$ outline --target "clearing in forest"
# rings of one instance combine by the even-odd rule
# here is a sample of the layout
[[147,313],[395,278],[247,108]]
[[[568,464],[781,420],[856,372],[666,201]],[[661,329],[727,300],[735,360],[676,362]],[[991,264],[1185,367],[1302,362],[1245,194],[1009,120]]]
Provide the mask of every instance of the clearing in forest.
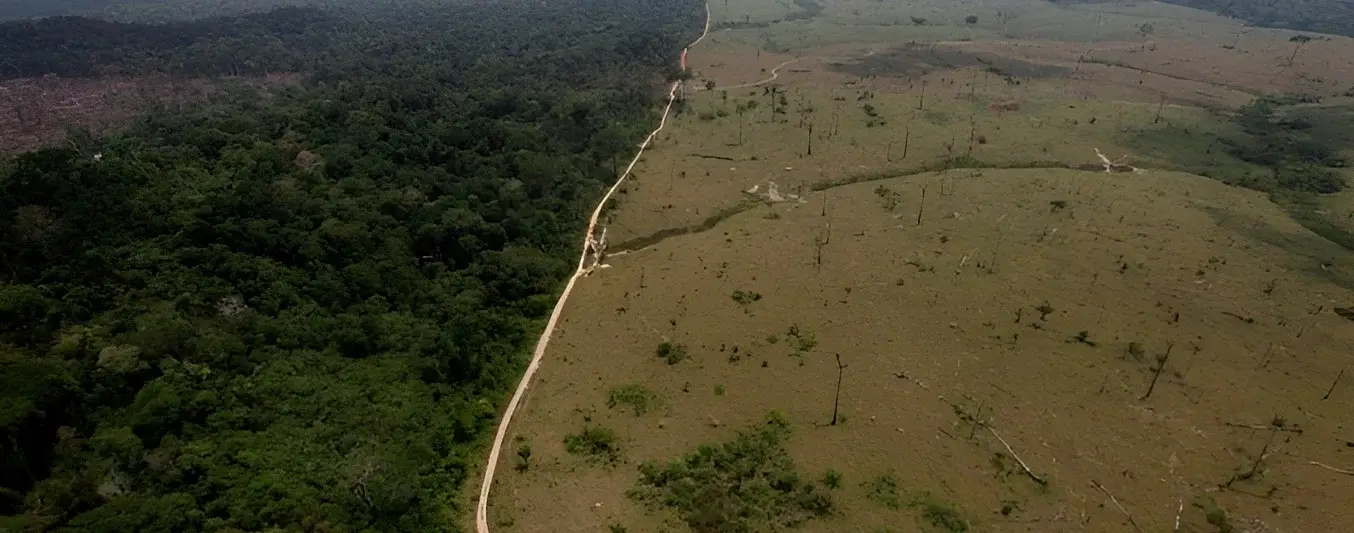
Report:
[[608,215],[609,262],[576,288],[549,353],[509,434],[514,440],[490,508],[494,531],[1096,531],[1321,532],[1354,520],[1343,496],[1354,490],[1354,439],[1345,422],[1354,403],[1354,321],[1353,195],[1340,189],[1354,94],[1354,40],[1337,37],[1292,40],[1294,32],[1254,28],[1208,13],[1158,4],[1120,6],[732,0],[712,3],[716,30],[688,56],[695,78],[685,85],[682,111],[646,153]]

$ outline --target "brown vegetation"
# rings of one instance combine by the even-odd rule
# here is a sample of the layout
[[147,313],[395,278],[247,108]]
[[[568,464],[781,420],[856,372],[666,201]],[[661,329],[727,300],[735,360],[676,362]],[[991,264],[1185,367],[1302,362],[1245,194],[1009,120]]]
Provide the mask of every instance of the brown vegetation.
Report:
[[[178,108],[208,102],[221,91],[222,80],[180,79],[165,77],[119,77],[70,79],[47,76],[40,78],[17,79],[0,82],[0,148],[0,152],[22,151],[62,143],[71,129],[83,129],[96,134],[114,130],[150,110],[166,107]],[[301,80],[295,75],[279,74],[257,79],[234,79],[228,81],[260,87],[295,84]]]

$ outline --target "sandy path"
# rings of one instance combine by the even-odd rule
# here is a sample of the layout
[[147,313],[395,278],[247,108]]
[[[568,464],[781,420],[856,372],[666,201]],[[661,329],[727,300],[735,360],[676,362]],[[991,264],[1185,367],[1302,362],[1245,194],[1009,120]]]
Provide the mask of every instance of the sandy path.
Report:
[[[487,518],[488,503],[499,458],[509,425],[534,375],[538,369],[569,296],[577,281],[590,270],[585,265],[594,241],[594,233],[604,207],[638,162],[644,150],[664,127],[674,102],[677,90],[682,82],[676,81],[670,87],[667,103],[658,126],[648,136],[640,146],[637,153],[625,170],[598,203],[591,217],[584,237],[579,261],[575,271],[568,281],[549,318],[548,322],[535,347],[532,358],[501,419],[486,463],[476,511],[476,533],[490,533]],[[696,45],[708,35],[710,23],[710,13],[708,2],[705,7],[707,16],[702,35],[690,44],[687,49]]]

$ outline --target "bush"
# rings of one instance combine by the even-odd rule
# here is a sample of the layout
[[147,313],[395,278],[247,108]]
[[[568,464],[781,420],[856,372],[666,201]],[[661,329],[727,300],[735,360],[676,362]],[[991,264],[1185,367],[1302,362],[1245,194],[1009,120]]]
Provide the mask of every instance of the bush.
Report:
[[941,502],[929,501],[922,504],[922,518],[935,527],[947,533],[966,533],[969,528],[968,524],[952,505]]
[[530,468],[530,459],[532,455],[532,450],[529,443],[522,443],[517,450],[516,453],[518,460],[516,467],[517,471],[524,472]]
[[642,416],[648,412],[652,403],[657,399],[656,394],[641,385],[635,384],[630,384],[614,388],[609,392],[606,404],[608,408],[628,407],[635,416]]
[[756,292],[739,290],[735,290],[732,294],[732,299],[740,305],[748,305],[762,299],[762,295]]
[[829,470],[824,473],[821,483],[825,486],[832,489],[840,488],[843,478],[842,474],[834,470]]
[[1321,194],[1330,194],[1339,192],[1345,188],[1346,184],[1345,179],[1332,169],[1315,165],[1299,165],[1278,168],[1276,172],[1277,185],[1281,188],[1294,191]]
[[688,358],[689,357],[687,349],[685,345],[678,343],[665,342],[659,344],[656,351],[657,355],[662,358],[670,365],[674,365]]
[[599,426],[585,427],[580,435],[569,435],[565,437],[564,441],[567,452],[573,455],[581,456],[592,462],[614,463],[619,460],[621,451],[618,437],[613,430]]
[[665,466],[649,462],[640,467],[640,481],[627,495],[651,508],[672,510],[695,532],[752,533],[779,530],[830,514],[833,508],[833,500],[827,491],[813,483],[801,481],[784,445],[791,428],[783,417],[772,413],[762,425],[743,429],[733,440],[717,445],[705,445]]
[[900,509],[903,505],[902,494],[897,480],[890,474],[877,476],[866,484],[867,492],[867,498],[890,509]]

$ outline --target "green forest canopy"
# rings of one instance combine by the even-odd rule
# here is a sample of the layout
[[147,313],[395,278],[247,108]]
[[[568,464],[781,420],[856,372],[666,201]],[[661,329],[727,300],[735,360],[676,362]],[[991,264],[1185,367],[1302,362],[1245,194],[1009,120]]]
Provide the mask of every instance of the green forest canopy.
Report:
[[[231,1],[209,0],[0,0],[0,20],[71,15],[95,16],[123,21],[159,21],[182,20],[263,12],[283,7],[321,6],[328,7],[355,6],[375,7],[379,6],[392,7],[395,2],[372,0],[237,0]],[[415,2],[431,5],[440,0],[394,0],[407,6]]]
[[[1345,0],[1160,0],[1164,2],[1216,13],[1243,21],[1252,26],[1289,29],[1347,36],[1354,36],[1354,2]],[[1050,0],[1055,3],[1066,4],[1100,4],[1113,3],[1108,0]]]
[[222,105],[180,113],[160,113],[111,138],[72,137],[69,147],[0,157],[0,530],[81,532],[304,531],[443,531],[455,528],[463,508],[456,497],[505,390],[517,379],[526,351],[570,266],[586,212],[612,177],[612,160],[628,153],[651,124],[658,85],[682,46],[698,33],[703,13],[695,1],[504,0],[378,12],[289,8],[240,18],[150,27],[68,18],[0,24],[0,48],[28,76],[66,67],[68,76],[155,73],[189,76],[294,70],[308,73],[306,86],[264,94],[240,91]]
[[1163,0],[1171,3],[1213,12],[1242,20],[1254,26],[1282,28],[1338,35],[1354,36],[1354,2],[1344,0]]

